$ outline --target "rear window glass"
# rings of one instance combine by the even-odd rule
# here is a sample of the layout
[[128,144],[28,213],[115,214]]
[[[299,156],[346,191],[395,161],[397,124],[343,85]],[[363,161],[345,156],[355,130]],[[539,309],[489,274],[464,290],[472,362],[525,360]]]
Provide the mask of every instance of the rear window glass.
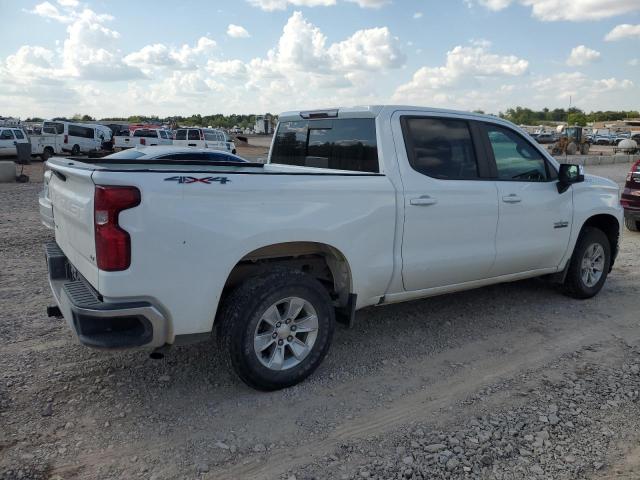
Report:
[[175,139],[178,140],[186,140],[186,133],[187,131],[183,129],[180,129],[176,131],[176,135]]
[[112,159],[131,160],[139,158],[145,155],[145,153],[134,149],[127,149],[104,157],[104,159]]
[[280,122],[275,138],[271,158],[271,163],[341,170],[378,173],[379,172],[375,123],[375,119],[337,119],[327,120],[319,120]]
[[209,132],[205,131],[204,136],[205,136],[205,140],[210,141],[218,141],[218,137],[216,133],[214,132]]
[[157,132],[156,130],[142,129],[136,129],[134,133],[134,137],[156,138],[158,138]]
[[60,134],[64,133],[64,124],[59,122],[44,122],[43,125],[43,130],[41,130],[45,133],[54,134]]
[[188,140],[200,140],[200,134],[199,130],[189,130],[188,135]]
[[24,139],[24,136],[21,130],[14,130],[15,135],[17,139]]

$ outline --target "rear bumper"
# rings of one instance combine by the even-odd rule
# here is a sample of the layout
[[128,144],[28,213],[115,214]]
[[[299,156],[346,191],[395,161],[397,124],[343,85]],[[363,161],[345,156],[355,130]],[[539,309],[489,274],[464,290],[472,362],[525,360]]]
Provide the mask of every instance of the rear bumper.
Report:
[[45,251],[48,269],[49,281],[53,295],[62,314],[82,344],[95,348],[106,349],[129,349],[143,347],[159,347],[167,342],[168,322],[161,312],[149,302],[141,301],[105,302],[100,294],[93,289],[79,274],[72,274],[73,268],[60,248],[55,242],[45,244]]

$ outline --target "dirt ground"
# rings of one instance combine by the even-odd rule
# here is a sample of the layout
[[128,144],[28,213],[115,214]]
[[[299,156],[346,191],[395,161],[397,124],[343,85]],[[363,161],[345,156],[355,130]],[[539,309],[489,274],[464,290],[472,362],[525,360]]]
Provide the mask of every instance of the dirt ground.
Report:
[[[640,479],[640,314],[640,235],[625,231],[618,260],[601,294],[587,301],[572,300],[541,280],[524,281],[358,312],[354,329],[338,328],[330,353],[318,371],[301,385],[271,394],[252,391],[223,368],[213,342],[174,349],[161,360],[152,360],[146,351],[106,353],[77,345],[64,321],[46,318],[45,308],[53,302],[48,288],[42,244],[53,236],[39,221],[36,197],[41,187],[41,163],[25,167],[31,183],[0,185],[0,479],[312,479],[399,478],[504,479]],[[587,171],[622,182],[630,165],[587,166]]]

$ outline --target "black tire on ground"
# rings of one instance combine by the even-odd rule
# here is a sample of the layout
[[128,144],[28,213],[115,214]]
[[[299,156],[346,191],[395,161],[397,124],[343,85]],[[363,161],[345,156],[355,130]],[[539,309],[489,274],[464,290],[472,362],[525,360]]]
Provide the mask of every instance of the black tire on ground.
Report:
[[77,144],[72,147],[71,154],[72,155],[74,156],[79,154],[80,152],[80,148]]
[[[225,299],[217,317],[217,341],[228,362],[240,379],[253,388],[270,391],[288,387],[297,384],[306,378],[320,365],[330,346],[335,326],[334,310],[328,293],[321,283],[311,276],[303,272],[285,269],[277,269],[271,272],[247,279]],[[262,364],[254,350],[254,337],[257,326],[266,310],[275,303],[290,297],[298,297],[307,301],[314,308],[318,318],[317,337],[307,356],[297,365],[287,369],[273,370]]]
[[54,153],[52,148],[50,147],[45,147],[41,156],[42,161],[46,161],[51,157],[52,157]]
[[640,221],[635,220],[634,218],[628,217],[625,216],[625,225],[629,231],[637,232],[640,231]]
[[[564,289],[566,294],[572,297],[580,299],[586,299],[595,296],[602,288],[606,280],[611,263],[611,247],[608,238],[600,229],[593,227],[584,227],[579,237],[570,260],[569,269],[564,284]],[[595,244],[599,244],[604,249],[604,263],[602,273],[600,278],[596,284],[589,286],[584,282],[581,273],[582,261],[588,248]]]

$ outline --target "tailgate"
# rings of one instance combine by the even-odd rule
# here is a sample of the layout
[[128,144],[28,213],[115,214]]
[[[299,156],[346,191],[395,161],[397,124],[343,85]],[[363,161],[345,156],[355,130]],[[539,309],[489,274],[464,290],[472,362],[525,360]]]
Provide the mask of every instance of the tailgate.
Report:
[[54,216],[56,242],[65,254],[72,265],[97,289],[98,285],[98,270],[95,259],[94,218],[93,208],[94,194],[94,184],[91,177],[93,172],[91,169],[81,169],[48,163],[53,172],[48,188]]

